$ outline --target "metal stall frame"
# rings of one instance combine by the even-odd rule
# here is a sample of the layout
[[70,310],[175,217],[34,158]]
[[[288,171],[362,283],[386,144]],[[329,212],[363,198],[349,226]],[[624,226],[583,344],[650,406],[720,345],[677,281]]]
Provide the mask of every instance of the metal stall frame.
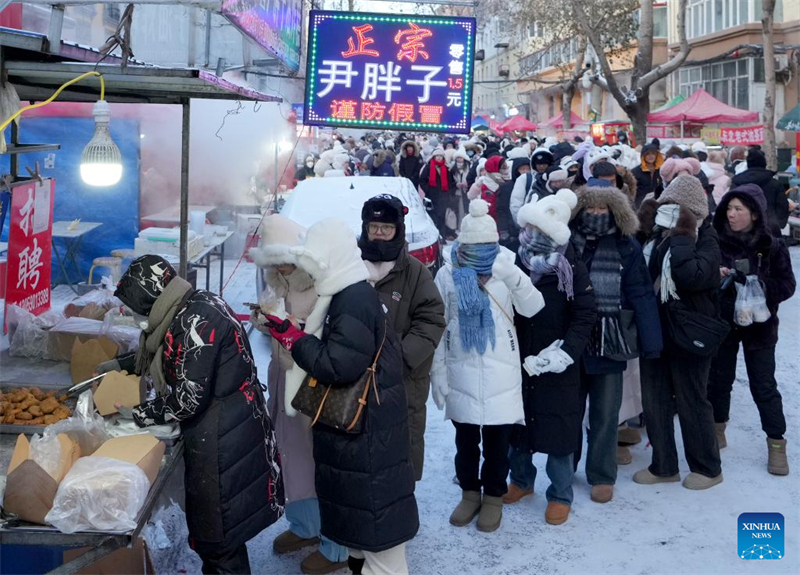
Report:
[[[93,69],[103,75],[106,83],[106,99],[109,103],[170,104],[182,105],[182,141],[180,211],[180,275],[185,278],[188,270],[187,246],[188,238],[190,128],[191,99],[208,99],[282,103],[283,99],[235,84],[208,71],[196,68],[168,67],[129,63],[124,67],[119,59],[113,63],[97,63],[100,54],[93,50],[74,46],[55,55],[47,51],[48,41],[45,35],[0,27],[0,77],[14,86],[21,101],[40,101],[46,99],[64,82]],[[63,91],[57,100],[63,102],[96,102],[99,96],[96,87],[89,84],[76,84]],[[72,57],[84,58],[89,61],[68,61],[65,52]]]

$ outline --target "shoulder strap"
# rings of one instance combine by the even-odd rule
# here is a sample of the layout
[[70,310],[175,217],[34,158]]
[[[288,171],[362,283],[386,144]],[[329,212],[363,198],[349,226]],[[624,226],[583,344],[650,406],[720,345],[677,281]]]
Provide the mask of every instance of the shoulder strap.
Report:
[[488,289],[483,285],[479,284],[481,289],[486,292],[490,299],[496,304],[498,308],[509,321],[513,326],[514,322],[513,320],[500,304]]

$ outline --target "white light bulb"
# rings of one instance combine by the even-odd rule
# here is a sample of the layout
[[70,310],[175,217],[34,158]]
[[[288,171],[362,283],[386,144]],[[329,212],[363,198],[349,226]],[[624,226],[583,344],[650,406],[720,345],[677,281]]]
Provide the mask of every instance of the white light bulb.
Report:
[[121,179],[123,170],[120,151],[112,139],[108,127],[110,116],[110,108],[106,100],[100,100],[94,105],[93,113],[96,122],[94,135],[83,151],[80,166],[81,179],[89,186],[105,187],[117,184]]

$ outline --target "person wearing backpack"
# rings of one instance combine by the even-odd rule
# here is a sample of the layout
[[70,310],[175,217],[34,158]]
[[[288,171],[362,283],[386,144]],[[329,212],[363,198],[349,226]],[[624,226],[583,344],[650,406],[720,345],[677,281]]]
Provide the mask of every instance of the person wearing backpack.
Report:
[[[645,199],[639,211],[645,258],[657,293],[664,345],[660,359],[640,359],[643,408],[650,442],[653,449],[651,465],[635,473],[633,479],[638,484],[653,484],[680,481],[674,423],[675,413],[679,417],[686,458],[691,472],[682,483],[687,489],[706,489],[723,482],[719,451],[714,429],[713,409],[707,398],[707,386],[712,353],[724,337],[724,331],[712,331],[719,326],[720,247],[717,235],[709,219],[708,201],[700,181],[692,175],[683,174],[674,178],[657,200]],[[692,331],[696,322],[702,323],[705,336]]]
[[[789,467],[786,452],[786,424],[781,396],[775,376],[775,352],[779,329],[778,308],[780,303],[790,298],[795,292],[796,282],[788,249],[783,241],[770,233],[767,201],[761,188],[755,184],[743,184],[728,192],[721,200],[713,222],[720,239],[721,255],[721,275],[726,278],[721,296],[722,316],[731,325],[731,332],[720,347],[712,365],[708,391],[708,397],[713,408],[717,439],[721,449],[727,445],[725,430],[729,415],[732,388],[736,375],[737,359],[740,343],[744,349],[744,358],[751,393],[759,412],[762,429],[767,437],[768,457],[767,472],[777,475],[788,475]],[[735,315],[735,301],[741,285],[749,274],[756,275],[765,295],[769,316],[765,321],[755,322],[747,326],[737,325]],[[748,274],[738,268],[749,268]]]

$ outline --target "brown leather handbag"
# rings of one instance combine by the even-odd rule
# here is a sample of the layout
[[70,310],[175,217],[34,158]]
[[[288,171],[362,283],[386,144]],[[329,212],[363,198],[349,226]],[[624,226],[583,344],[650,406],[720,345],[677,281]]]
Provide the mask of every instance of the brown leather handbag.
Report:
[[292,407],[312,419],[311,428],[318,422],[341,431],[354,434],[361,433],[363,426],[363,415],[370,389],[373,389],[377,403],[381,405],[377,390],[376,373],[377,366],[387,335],[387,327],[385,323],[383,340],[372,363],[360,378],[351,384],[342,386],[333,386],[319,381],[310,375],[306,376],[301,387],[292,400]]

